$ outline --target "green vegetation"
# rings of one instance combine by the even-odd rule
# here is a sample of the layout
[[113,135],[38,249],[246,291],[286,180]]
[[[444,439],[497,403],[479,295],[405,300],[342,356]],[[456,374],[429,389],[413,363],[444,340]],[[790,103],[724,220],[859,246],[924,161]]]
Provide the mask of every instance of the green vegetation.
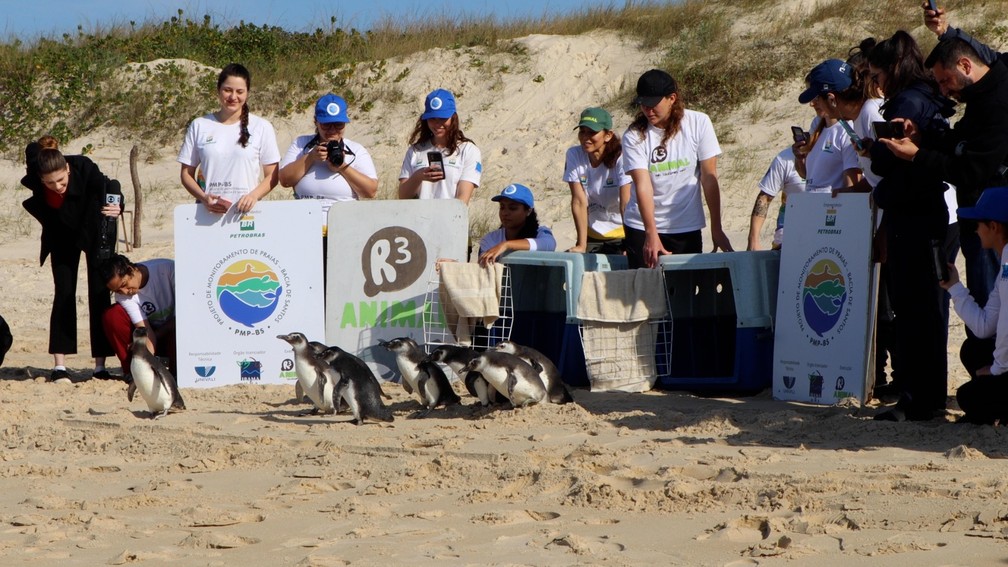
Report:
[[[688,105],[716,115],[736,107],[799,75],[827,56],[841,56],[867,34],[883,38],[899,27],[916,31],[927,49],[935,40],[921,29],[919,7],[909,0],[900,3],[839,1],[818,3],[808,13],[787,13],[772,0],[742,0],[735,2],[689,0],[676,4],[628,0],[620,7],[593,8],[553,20],[526,20],[506,23],[473,19],[421,19],[405,24],[387,21],[366,32],[340,29],[332,19],[327,27],[306,33],[244,23],[224,28],[207,16],[194,21],[181,11],[168,21],[65,34],[60,38],[42,38],[27,45],[17,41],[0,45],[0,152],[12,156],[29,140],[47,132],[65,140],[104,126],[151,149],[178,140],[186,124],[194,117],[215,108],[215,70],[232,61],[243,62],[253,73],[257,113],[285,116],[308,106],[322,92],[335,89],[367,111],[375,97],[395,101],[404,96],[397,85],[405,76],[389,77],[385,70],[386,59],[437,47],[459,50],[461,55],[476,46],[526,56],[527,51],[512,39],[533,33],[578,34],[602,28],[630,35],[660,56],[658,64],[677,77]],[[974,4],[950,0],[947,9],[963,6],[978,23],[1000,17],[1005,2]],[[976,29],[995,46],[1007,33],[1002,26],[983,24]],[[366,72],[367,98],[347,86],[351,76]],[[484,61],[473,56],[471,65],[482,66]],[[194,67],[176,60],[198,61]]]

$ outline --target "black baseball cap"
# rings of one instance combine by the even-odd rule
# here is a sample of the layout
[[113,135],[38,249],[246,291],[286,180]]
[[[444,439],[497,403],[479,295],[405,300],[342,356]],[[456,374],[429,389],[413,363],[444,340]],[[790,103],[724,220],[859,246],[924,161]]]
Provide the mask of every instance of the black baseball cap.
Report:
[[657,105],[664,97],[677,92],[677,84],[674,78],[665,71],[657,69],[653,69],[642,74],[638,80],[636,90],[637,96],[634,100],[634,104],[652,107]]

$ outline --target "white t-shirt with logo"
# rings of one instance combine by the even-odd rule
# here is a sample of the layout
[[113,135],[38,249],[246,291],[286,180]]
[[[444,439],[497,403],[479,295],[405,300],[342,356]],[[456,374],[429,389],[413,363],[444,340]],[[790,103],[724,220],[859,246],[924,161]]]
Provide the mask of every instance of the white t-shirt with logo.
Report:
[[566,150],[564,181],[569,183],[574,182],[580,183],[587,194],[588,236],[596,240],[618,239],[624,237],[622,214],[620,210],[620,187],[632,183],[631,179],[624,171],[622,154],[616,161],[613,167],[609,168],[602,164],[597,167],[592,167],[588,154],[579,144]]
[[[334,202],[355,200],[359,198],[344,177],[339,173],[332,171],[326,163],[316,162],[294,186],[295,199],[316,199],[320,201],[323,213],[323,219],[327,218],[329,209]],[[346,154],[344,160],[349,163],[349,167],[372,179],[377,180],[376,168],[368,151],[362,145],[344,137],[343,142],[345,146],[353,155]],[[308,144],[315,139],[315,135],[305,135],[295,139],[281,160],[279,167],[283,168],[313,150],[314,146],[307,148]]]
[[131,296],[115,293],[115,300],[126,312],[134,325],[143,322],[147,326],[157,329],[175,317],[175,268],[174,261],[170,259],[153,259],[139,263],[147,268],[149,273],[147,284],[140,288],[136,294]]
[[761,192],[773,197],[781,194],[781,201],[778,212],[776,227],[772,244],[779,247],[782,243],[786,200],[790,194],[802,192],[805,190],[805,182],[798,173],[795,167],[795,158],[792,148],[788,147],[778,153],[772,161],[767,171],[757,185]]
[[458,147],[455,153],[449,155],[442,149],[435,149],[432,143],[428,141],[418,147],[413,145],[409,146],[403,161],[399,179],[404,180],[409,178],[417,171],[429,166],[426,152],[433,151],[439,151],[443,154],[444,179],[437,182],[422,181],[419,193],[419,199],[447,199],[456,198],[457,185],[459,181],[469,181],[476,187],[480,185],[482,170],[481,153],[475,144],[468,142],[462,142]]
[[806,189],[810,192],[825,192],[845,186],[844,171],[851,169],[860,169],[858,157],[849,136],[839,121],[834,125],[824,128],[806,157]]
[[280,156],[273,127],[266,119],[250,114],[248,119],[249,141],[244,149],[238,142],[240,134],[240,122],[226,125],[219,122],[212,113],[192,120],[188,128],[177,161],[187,166],[199,167],[205,180],[205,190],[208,194],[217,195],[234,202],[252,191],[262,179],[262,166],[279,163]]
[[[680,131],[662,146],[661,141],[665,131],[649,124],[643,136],[639,131],[629,128],[622,137],[624,168],[628,173],[633,170],[645,170],[649,172],[654,191],[654,213],[657,230],[662,234],[678,234],[702,229],[705,225],[700,180],[700,162],[720,155],[721,151],[710,119],[706,114],[686,109],[680,127]],[[638,230],[644,230],[635,192],[631,192],[630,199],[624,215],[624,224]]]

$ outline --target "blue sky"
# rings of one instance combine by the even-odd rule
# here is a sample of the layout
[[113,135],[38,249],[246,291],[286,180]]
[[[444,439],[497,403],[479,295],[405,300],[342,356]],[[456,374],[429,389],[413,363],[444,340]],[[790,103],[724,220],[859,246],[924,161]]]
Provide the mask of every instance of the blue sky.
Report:
[[594,6],[623,5],[626,0],[470,0],[464,2],[441,0],[316,0],[312,1],[284,0],[0,0],[3,14],[0,24],[0,39],[17,37],[29,41],[43,35],[60,37],[64,32],[74,33],[80,24],[85,31],[121,24],[164,21],[177,14],[178,9],[184,10],[185,16],[198,21],[207,13],[220,25],[235,24],[242,20],[256,24],[276,25],[292,31],[310,31],[318,27],[328,27],[331,16],[336,16],[338,25],[345,28],[367,29],[371,24],[387,16],[407,21],[441,15],[455,18],[460,4],[468,15],[492,15],[499,19],[561,14],[583,7]]

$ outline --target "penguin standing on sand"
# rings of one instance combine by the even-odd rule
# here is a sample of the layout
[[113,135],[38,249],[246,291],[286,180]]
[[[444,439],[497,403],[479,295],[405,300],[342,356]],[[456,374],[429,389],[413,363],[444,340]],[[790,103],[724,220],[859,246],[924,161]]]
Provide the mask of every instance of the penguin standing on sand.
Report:
[[320,356],[338,375],[338,380],[335,386],[335,395],[350,407],[355,425],[362,425],[365,420],[388,422],[394,421],[392,413],[384,404],[382,400],[383,393],[380,384],[371,369],[360,359],[334,345],[322,352]]
[[388,341],[380,341],[379,345],[396,354],[396,361],[403,378],[403,386],[409,394],[415,393],[419,396],[421,404],[425,409],[413,417],[423,417],[436,407],[460,404],[460,398],[455,392],[442,369],[434,362],[429,360],[413,339],[406,337],[402,337]]
[[134,329],[130,348],[131,356],[130,370],[133,380],[127,391],[128,400],[132,402],[135,392],[139,391],[146,403],[153,419],[167,415],[169,409],[186,409],[178,388],[176,379],[160,360],[147,349],[147,328],[142,326]]
[[546,389],[538,373],[527,362],[513,355],[497,351],[486,351],[468,363],[463,370],[480,372],[488,383],[509,399],[514,407],[523,407],[541,402],[546,398]]
[[[434,362],[439,362],[446,365],[457,375],[461,374],[464,367],[479,354],[469,346],[443,345],[431,352],[427,359]],[[469,394],[478,399],[480,404],[485,407],[491,404],[499,404],[504,402],[505,398],[498,393],[483,377],[479,372],[467,371],[464,378],[464,383]]]
[[517,356],[531,365],[538,373],[547,391],[547,397],[552,404],[564,404],[574,402],[573,398],[563,382],[559,371],[551,360],[536,349],[520,345],[510,340],[501,342],[495,347],[497,351],[503,352]]
[[[317,341],[309,341],[310,352],[317,356],[327,349],[327,345]],[[296,380],[295,383],[295,399],[299,402],[305,401],[306,395],[301,385],[301,382]]]
[[293,347],[295,372],[302,392],[307,395],[314,405],[313,414],[321,412],[332,413],[336,412],[338,396],[333,393],[339,375],[326,363],[315,356],[305,335],[299,332],[294,332],[286,335],[280,335],[276,337],[287,342]]

